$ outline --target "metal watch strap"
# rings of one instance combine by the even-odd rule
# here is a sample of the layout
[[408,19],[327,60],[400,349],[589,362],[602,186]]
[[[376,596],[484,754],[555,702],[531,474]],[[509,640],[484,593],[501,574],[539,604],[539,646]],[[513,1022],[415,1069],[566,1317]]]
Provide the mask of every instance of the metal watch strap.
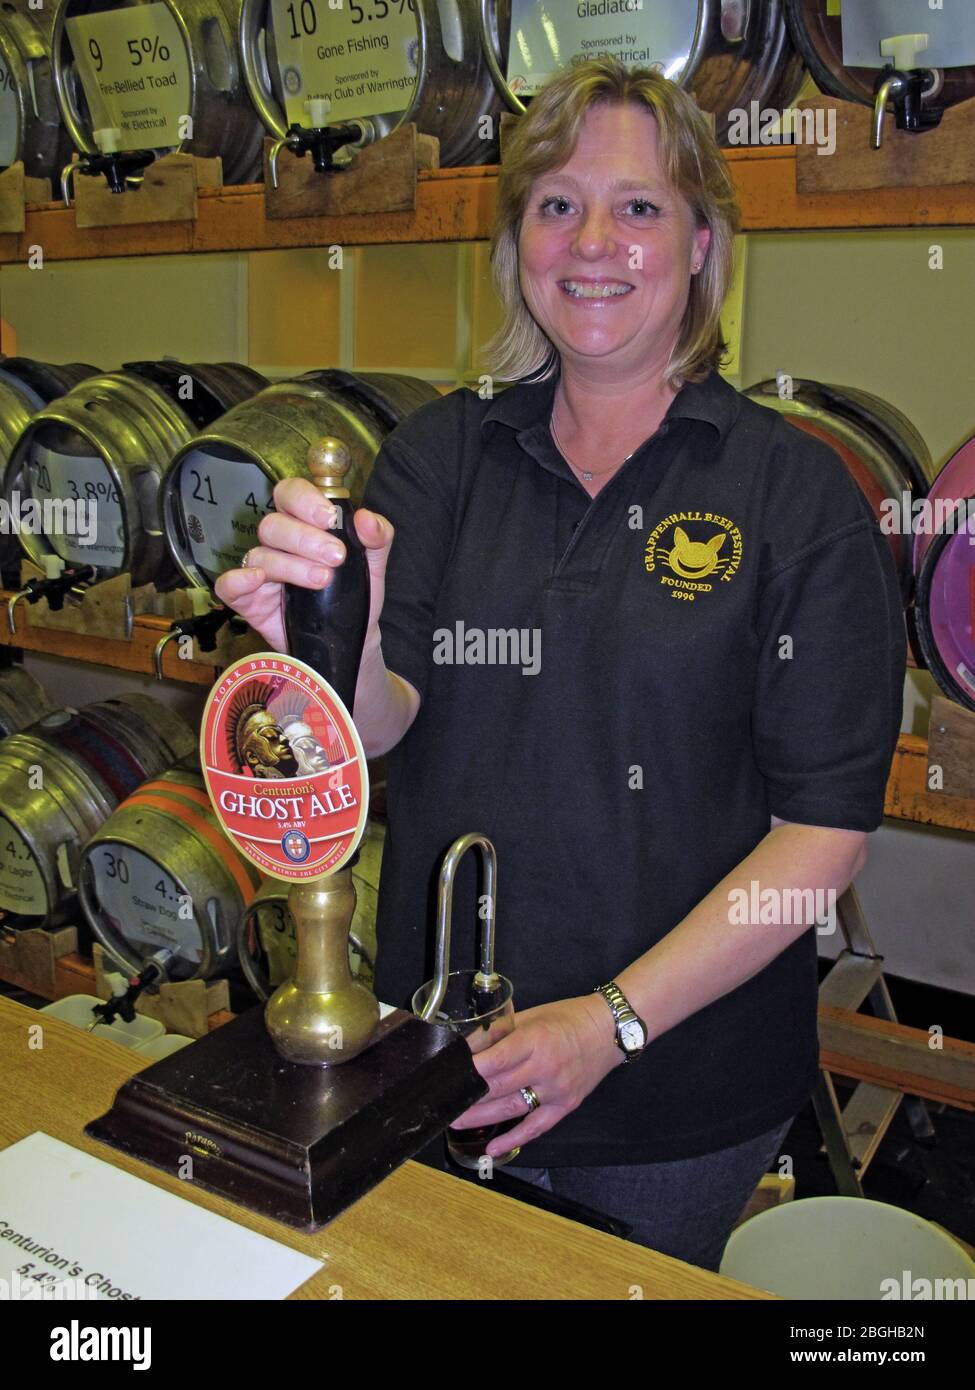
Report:
[[627,1015],[631,1018],[638,1017],[614,980],[597,988],[596,992],[603,995],[610,1007],[617,1025],[627,1021]]
[[624,1054],[624,1058],[628,1062],[637,1060],[648,1044],[636,1051],[629,1050],[624,1047],[620,1037],[620,1030],[622,1025],[632,1020],[639,1022],[646,1036],[647,1032],[645,1023],[631,1006],[625,996],[614,981],[595,988],[594,992],[602,995],[611,1010],[617,1030],[616,1044]]

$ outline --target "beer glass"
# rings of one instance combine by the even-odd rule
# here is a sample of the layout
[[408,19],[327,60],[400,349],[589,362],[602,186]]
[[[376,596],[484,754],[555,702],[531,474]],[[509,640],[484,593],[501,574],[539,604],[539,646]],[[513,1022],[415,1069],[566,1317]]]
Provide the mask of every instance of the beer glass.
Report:
[[[475,1056],[514,1030],[513,988],[511,980],[496,974],[497,987],[489,991],[479,990],[475,981],[477,971],[465,970],[449,972],[444,996],[439,1009],[428,1021],[444,1024],[466,1039]],[[465,1168],[478,1169],[486,1159],[485,1150],[490,1140],[521,1122],[520,1117],[476,1128],[446,1129],[447,1151],[454,1162]],[[428,981],[414,993],[411,1006],[415,1015],[420,1018],[435,986],[435,981]],[[499,1165],[512,1161],[521,1150],[518,1146],[486,1162]]]

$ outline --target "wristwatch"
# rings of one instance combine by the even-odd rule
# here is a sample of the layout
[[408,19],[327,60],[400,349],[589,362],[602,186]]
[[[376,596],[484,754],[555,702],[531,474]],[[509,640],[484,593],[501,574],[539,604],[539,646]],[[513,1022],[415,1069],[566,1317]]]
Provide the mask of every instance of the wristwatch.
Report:
[[626,1062],[633,1062],[639,1059],[649,1042],[649,1034],[644,1022],[631,1007],[625,996],[613,980],[597,988],[594,992],[600,994],[606,1000],[616,1023],[616,1045],[623,1051]]

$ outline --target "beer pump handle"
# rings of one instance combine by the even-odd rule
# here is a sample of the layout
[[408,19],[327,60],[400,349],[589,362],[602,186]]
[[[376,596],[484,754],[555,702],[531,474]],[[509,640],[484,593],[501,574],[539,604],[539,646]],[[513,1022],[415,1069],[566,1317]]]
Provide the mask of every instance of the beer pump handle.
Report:
[[370,600],[369,572],[364,548],[354,526],[354,514],[345,478],[352,462],[348,447],[336,437],[324,437],[311,446],[306,459],[311,479],[334,506],[339,516],[331,531],[345,545],[346,557],[332,572],[324,589],[309,589],[293,585],[284,585],[284,621],[289,653],[313,668],[337,693],[352,716],[356,685],[367,626]]

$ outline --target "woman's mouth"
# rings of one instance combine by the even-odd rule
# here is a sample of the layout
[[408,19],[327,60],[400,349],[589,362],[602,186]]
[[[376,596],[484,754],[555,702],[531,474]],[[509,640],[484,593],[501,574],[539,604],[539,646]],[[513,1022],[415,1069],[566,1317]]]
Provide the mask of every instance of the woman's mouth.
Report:
[[590,281],[564,280],[557,282],[561,291],[569,297],[578,300],[598,301],[624,297],[632,291],[633,286],[623,282],[611,281],[596,282]]

